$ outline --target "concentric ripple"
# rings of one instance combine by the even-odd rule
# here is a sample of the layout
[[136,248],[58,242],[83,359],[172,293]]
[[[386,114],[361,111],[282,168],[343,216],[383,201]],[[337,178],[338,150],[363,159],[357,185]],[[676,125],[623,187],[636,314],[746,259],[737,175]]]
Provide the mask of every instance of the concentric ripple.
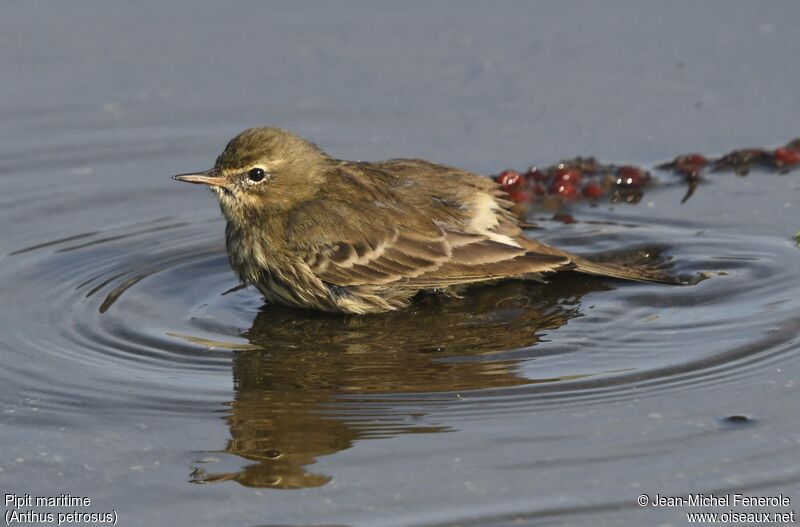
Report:
[[[628,390],[678,388],[686,384],[732,382],[774,362],[798,333],[797,296],[781,285],[796,282],[794,269],[780,262],[793,256],[794,247],[761,237],[687,234],[680,226],[654,225],[632,229],[630,225],[595,222],[564,232],[553,225],[550,242],[576,248],[635,247],[649,239],[681,239],[680,248],[666,248],[680,274],[707,272],[712,278],[687,287],[623,283],[575,275],[555,277],[549,284],[510,283],[472,290],[464,299],[423,297],[408,311],[368,317],[343,317],[265,306],[257,290],[239,287],[228,266],[222,243],[223,221],[215,218],[193,222],[170,218],[72,236],[19,249],[6,256],[24,270],[16,275],[31,297],[48,298],[47,309],[34,314],[21,305],[18,316],[38,319],[46,325],[26,342],[37,350],[75,367],[100,372],[96,386],[70,386],[52,406],[79,404],[82,399],[118,397],[117,383],[123,378],[137,387],[125,403],[164,410],[216,399],[231,386],[230,368],[233,362],[235,384],[243,390],[243,379],[237,379],[240,363],[248,363],[248,372],[264,370],[258,382],[298,390],[320,390],[349,400],[348,413],[374,401],[425,401],[430,405],[446,404],[458,393],[458,412],[509,410],[582,398],[623,397]],[[24,371],[18,373],[28,380],[22,390],[47,392],[54,384],[53,371]],[[491,398],[491,407],[464,404]]]

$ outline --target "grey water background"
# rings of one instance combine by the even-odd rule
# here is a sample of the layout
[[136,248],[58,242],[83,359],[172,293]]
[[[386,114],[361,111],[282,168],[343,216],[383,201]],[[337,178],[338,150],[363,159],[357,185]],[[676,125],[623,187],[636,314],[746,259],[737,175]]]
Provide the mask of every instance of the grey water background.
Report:
[[[5,3],[0,18],[0,310],[2,381],[0,388],[0,487],[7,493],[90,495],[94,513],[116,509],[122,525],[340,525],[685,524],[685,509],[638,508],[638,495],[739,492],[800,498],[800,431],[797,408],[800,253],[790,239],[800,227],[800,183],[794,174],[715,175],[683,206],[679,184],[652,190],[638,206],[575,206],[573,226],[542,220],[544,239],[576,251],[593,252],[631,244],[664,244],[683,272],[724,271],[690,290],[565,278],[545,287],[512,285],[458,302],[376,322],[330,321],[265,309],[254,290],[228,291],[237,285],[225,262],[222,224],[211,195],[170,181],[170,174],[209,167],[227,140],[247,125],[276,124],[310,137],[331,154],[344,158],[421,157],[485,173],[578,155],[651,165],[688,151],[719,153],[734,147],[778,144],[799,135],[800,7],[794,2],[588,2],[278,3]],[[725,420],[732,415],[749,416],[744,424]]]

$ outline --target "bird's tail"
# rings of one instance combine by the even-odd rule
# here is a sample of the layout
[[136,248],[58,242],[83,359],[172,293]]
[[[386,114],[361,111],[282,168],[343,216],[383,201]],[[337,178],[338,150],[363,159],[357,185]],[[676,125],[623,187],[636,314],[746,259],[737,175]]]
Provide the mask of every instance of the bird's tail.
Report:
[[663,255],[662,251],[656,248],[648,248],[631,251],[619,252],[591,258],[574,257],[573,261],[576,271],[589,274],[629,280],[679,285],[688,285],[696,283],[703,278],[699,276],[693,277],[678,276],[672,272],[670,258]]

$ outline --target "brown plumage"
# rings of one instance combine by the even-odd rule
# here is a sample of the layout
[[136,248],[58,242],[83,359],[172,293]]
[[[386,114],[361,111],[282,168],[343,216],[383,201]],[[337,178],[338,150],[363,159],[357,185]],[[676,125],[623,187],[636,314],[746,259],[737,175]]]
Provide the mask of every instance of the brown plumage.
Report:
[[506,194],[490,178],[422,160],[398,159],[372,163],[344,161],[331,158],[308,141],[277,127],[248,129],[230,141],[211,171],[175,176],[182,181],[207,184],[217,195],[227,221],[226,238],[229,261],[240,280],[256,285],[268,301],[318,310],[364,314],[405,308],[416,293],[425,290],[447,290],[459,286],[511,278],[540,278],[542,273],[567,270],[633,280],[673,282],[655,269],[594,262],[525,237]]

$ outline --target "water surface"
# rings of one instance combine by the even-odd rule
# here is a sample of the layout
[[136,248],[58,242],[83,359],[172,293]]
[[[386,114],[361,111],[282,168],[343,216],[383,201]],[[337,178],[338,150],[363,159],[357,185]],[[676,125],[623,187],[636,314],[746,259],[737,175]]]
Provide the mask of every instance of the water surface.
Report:
[[[800,497],[800,434],[797,413],[800,253],[791,238],[800,227],[798,174],[714,175],[682,206],[685,188],[663,173],[638,205],[578,203],[568,210],[577,221],[566,224],[537,209],[530,216],[542,227],[528,234],[584,255],[658,248],[680,274],[708,273],[709,278],[690,287],[637,284],[566,274],[543,283],[510,282],[471,290],[462,298],[423,297],[408,311],[365,317],[322,315],[267,305],[253,288],[240,288],[225,259],[222,222],[211,194],[170,181],[170,174],[207,167],[230,136],[249,124],[277,123],[311,137],[336,156],[370,159],[406,155],[422,156],[484,172],[585,153],[650,166],[688,149],[715,152],[749,143],[777,144],[799,134],[787,109],[799,107],[796,66],[779,58],[799,46],[793,4],[738,5],[727,10],[723,29],[711,4],[618,5],[613,9],[583,4],[581,32],[571,8],[554,6],[437,4],[416,10],[352,4],[351,10],[281,4],[225,11],[208,4],[188,11],[162,6],[149,13],[130,6],[14,7],[2,23],[2,67],[15,72],[0,108],[0,319],[3,362],[0,481],[8,493],[91,495],[95,512],[116,509],[124,525],[337,525],[684,524],[683,510],[640,509],[634,500],[642,493],[735,492]],[[678,28],[692,38],[674,40]]]

